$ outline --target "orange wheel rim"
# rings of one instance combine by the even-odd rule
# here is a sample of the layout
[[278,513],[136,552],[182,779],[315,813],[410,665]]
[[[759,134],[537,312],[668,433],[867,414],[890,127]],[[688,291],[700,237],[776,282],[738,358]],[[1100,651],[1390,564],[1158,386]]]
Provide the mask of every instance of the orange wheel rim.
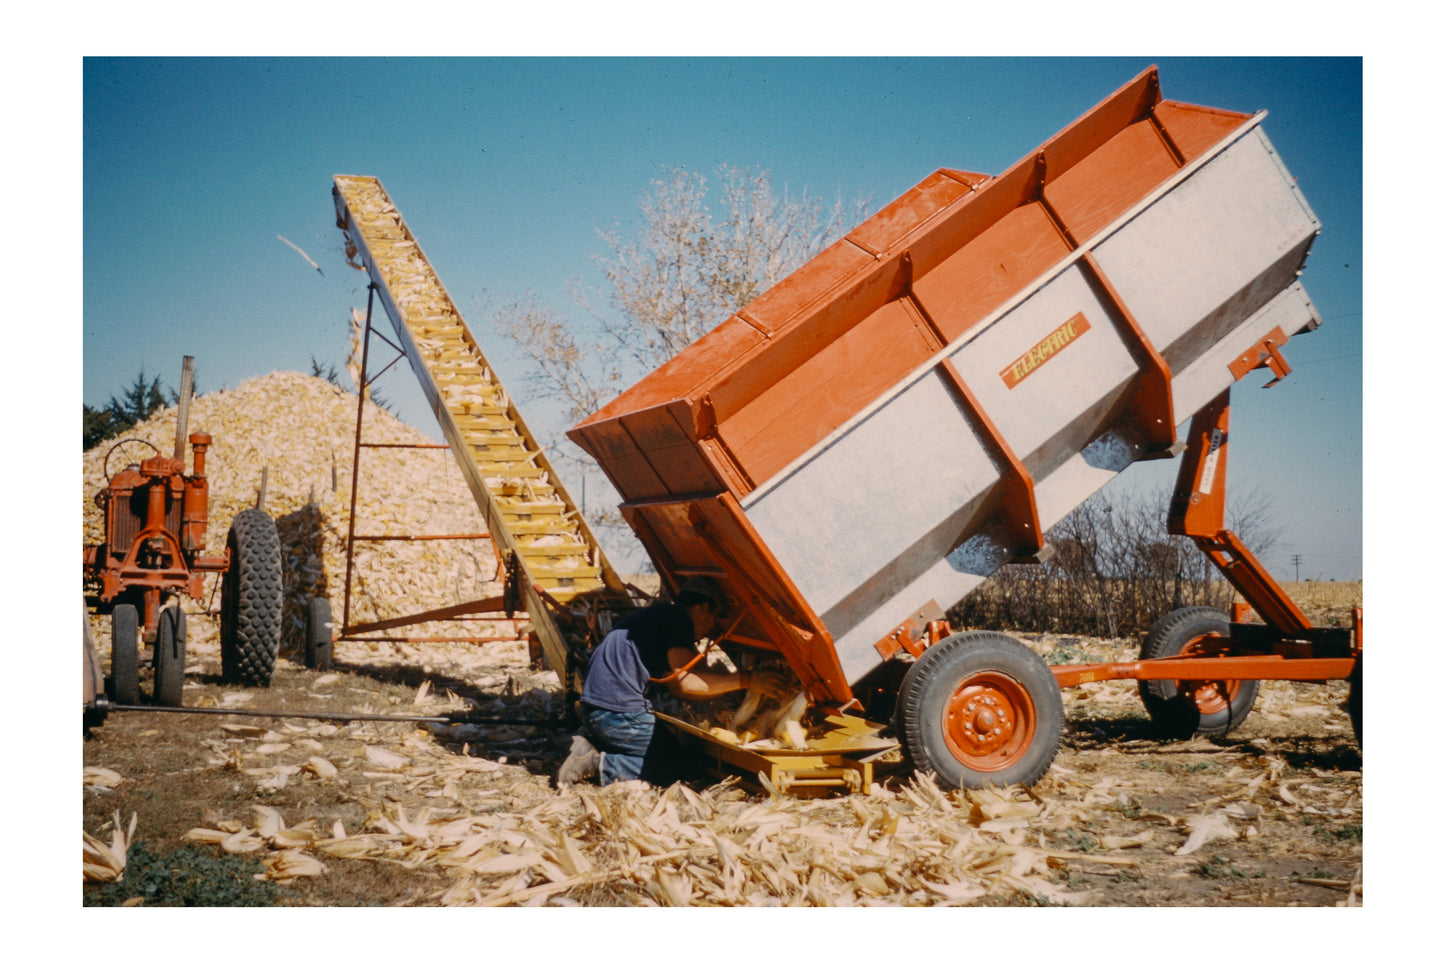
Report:
[[952,695],[944,708],[943,731],[945,741],[953,755],[971,769],[987,772],[999,771],[1015,763],[1032,742],[1037,724],[1037,713],[1032,699],[1023,685],[1008,675],[996,672],[986,672],[969,677]]
[[[1202,717],[1227,710],[1239,692],[1240,684],[1239,680],[1219,681],[1180,680],[1175,683],[1180,695],[1194,703]],[[1208,636],[1190,641],[1180,651],[1180,655],[1191,655],[1200,653],[1204,648],[1202,644],[1205,638],[1215,639],[1217,636]]]

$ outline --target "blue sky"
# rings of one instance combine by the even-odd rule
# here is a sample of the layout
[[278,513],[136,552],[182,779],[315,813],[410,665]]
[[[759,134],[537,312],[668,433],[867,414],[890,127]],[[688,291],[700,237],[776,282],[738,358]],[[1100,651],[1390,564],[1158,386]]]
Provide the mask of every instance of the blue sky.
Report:
[[[102,405],[144,368],[175,386],[183,353],[196,356],[199,389],[213,391],[274,370],[310,370],[311,358],[342,367],[351,307],[365,305],[364,276],[346,267],[329,197],[334,173],[376,175],[385,184],[463,314],[474,321],[480,297],[531,293],[560,312],[577,314],[563,290],[569,278],[597,287],[593,257],[606,251],[597,229],[631,223],[650,181],[676,165],[709,173],[722,164],[767,168],[777,189],[886,203],[941,166],[997,174],[1150,64],[1159,64],[1164,97],[1233,110],[1268,110],[1265,129],[1324,225],[1303,279],[1326,324],[1285,348],[1295,374],[1266,392],[1259,373],[1235,390],[1230,468],[1233,491],[1257,490],[1272,501],[1283,536],[1267,560],[1277,577],[1307,576],[1346,579],[1362,577],[1363,341],[1362,61],[1358,58],[549,58],[451,59],[87,59],[84,64],[82,393],[86,404]],[[401,368],[381,385],[407,421],[436,432],[407,372]],[[525,370],[499,341],[478,327],[476,333],[509,385],[520,386]],[[1172,480],[1173,465],[1132,468],[1125,476],[1150,485]],[[319,274],[276,235],[296,243],[323,268]]]

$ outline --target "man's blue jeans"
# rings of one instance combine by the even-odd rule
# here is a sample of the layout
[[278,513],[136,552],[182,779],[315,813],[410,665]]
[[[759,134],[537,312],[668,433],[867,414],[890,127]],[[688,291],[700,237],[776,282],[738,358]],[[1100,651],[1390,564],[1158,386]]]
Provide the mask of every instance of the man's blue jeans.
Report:
[[643,779],[662,786],[690,774],[693,761],[668,730],[659,730],[652,711],[620,712],[583,705],[582,733],[602,754],[598,783],[604,786],[617,781]]
[[590,707],[585,707],[582,733],[603,754],[599,774],[599,783],[604,786],[617,781],[641,779],[646,754],[653,737],[656,720],[651,712],[621,712]]

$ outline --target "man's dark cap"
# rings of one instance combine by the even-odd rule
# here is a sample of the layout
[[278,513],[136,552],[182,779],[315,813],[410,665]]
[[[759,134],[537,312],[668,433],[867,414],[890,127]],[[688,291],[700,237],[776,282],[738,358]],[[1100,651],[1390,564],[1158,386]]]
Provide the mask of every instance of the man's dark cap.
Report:
[[725,617],[727,610],[727,600],[720,586],[714,579],[703,576],[694,576],[684,580],[675,603],[685,608],[703,602],[710,603],[719,618]]

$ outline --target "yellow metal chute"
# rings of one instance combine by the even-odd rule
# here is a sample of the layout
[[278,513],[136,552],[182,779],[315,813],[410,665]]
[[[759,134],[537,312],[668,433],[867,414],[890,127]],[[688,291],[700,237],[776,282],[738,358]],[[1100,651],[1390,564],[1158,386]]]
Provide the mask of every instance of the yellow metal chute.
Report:
[[583,597],[605,595],[625,598],[627,592],[598,543],[471,332],[378,179],[364,176],[335,176],[333,190],[338,224],[348,238],[348,253],[367,273],[493,536],[511,565],[511,575],[551,667],[566,679],[568,643],[547,600],[565,606]]

